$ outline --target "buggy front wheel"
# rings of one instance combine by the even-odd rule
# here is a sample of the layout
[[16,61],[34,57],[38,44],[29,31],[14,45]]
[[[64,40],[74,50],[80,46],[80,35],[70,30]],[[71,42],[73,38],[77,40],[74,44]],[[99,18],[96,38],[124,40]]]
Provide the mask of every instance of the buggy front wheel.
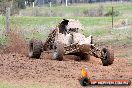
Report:
[[113,50],[105,48],[103,48],[101,52],[101,58],[103,65],[103,66],[107,66],[113,64],[114,58],[114,54]]

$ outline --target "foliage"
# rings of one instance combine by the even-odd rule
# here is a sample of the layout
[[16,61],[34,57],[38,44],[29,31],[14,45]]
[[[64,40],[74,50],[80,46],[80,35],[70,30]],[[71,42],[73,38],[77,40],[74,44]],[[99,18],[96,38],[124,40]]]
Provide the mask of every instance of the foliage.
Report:
[[99,16],[103,16],[104,9],[103,5],[100,6],[96,8],[93,8],[87,9],[83,11],[85,17],[86,16],[95,17]]
[[25,4],[25,0],[19,0],[15,3],[18,3],[18,8],[23,9],[27,8],[26,7]]
[[111,15],[115,16],[119,16],[120,14],[120,12],[116,10],[115,10],[112,12],[111,10],[109,11],[104,15],[107,16],[113,16]]
[[122,16],[122,15],[124,16],[129,13],[131,16],[132,10],[132,5],[129,3],[110,4],[111,3],[107,4],[108,3],[104,4],[99,3],[97,4],[79,4],[71,5],[67,6],[67,7],[63,5],[64,6],[60,5],[53,5],[50,7],[47,5],[40,7],[37,6],[33,8],[31,7],[27,7],[27,8],[20,11],[21,15],[26,16],[41,16],[52,17],[50,16],[55,17],[72,17],[76,16],[77,17],[90,16],[94,17],[97,16],[95,17],[101,16],[105,16],[106,13],[111,13],[112,7],[113,5],[114,9],[115,13],[114,12],[115,16],[119,15],[117,16]]
[[16,14],[19,12],[19,9],[25,9],[25,2],[24,4],[25,0],[12,0],[14,1],[10,0],[0,0],[0,14],[4,15],[6,11],[6,8],[9,7],[11,8],[11,15]]

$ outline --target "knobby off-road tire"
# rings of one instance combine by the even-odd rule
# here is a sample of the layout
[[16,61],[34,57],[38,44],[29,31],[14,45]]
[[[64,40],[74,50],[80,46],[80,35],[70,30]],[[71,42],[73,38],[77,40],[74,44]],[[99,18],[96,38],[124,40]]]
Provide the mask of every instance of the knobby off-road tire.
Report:
[[61,61],[63,60],[64,50],[64,48],[63,44],[59,42],[59,43],[56,44],[56,48],[53,53],[53,59]]
[[32,39],[29,43],[29,57],[32,58],[40,58],[41,54],[43,50],[43,45],[41,41],[40,40]]
[[114,54],[113,50],[105,48],[103,48],[101,52],[102,56],[101,61],[102,59],[103,66],[107,66],[113,64],[114,58]]

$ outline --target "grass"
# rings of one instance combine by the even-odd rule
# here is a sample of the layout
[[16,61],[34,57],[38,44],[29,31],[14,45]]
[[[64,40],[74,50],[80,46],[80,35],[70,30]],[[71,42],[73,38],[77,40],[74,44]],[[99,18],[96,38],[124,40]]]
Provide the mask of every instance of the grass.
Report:
[[22,10],[21,13],[25,15],[37,15],[37,14],[41,16],[48,16],[52,15],[55,16],[68,17],[77,16],[81,16],[85,15],[82,13],[87,10],[93,9],[97,9],[101,6],[103,6],[103,12],[105,13],[113,9],[111,8],[114,7],[114,10],[119,11],[122,15],[122,13],[125,14],[132,11],[132,6],[131,6],[132,4],[130,3],[97,3],[95,4],[76,4],[70,5],[66,7],[67,6],[58,5],[60,6],[55,5],[57,6],[52,6],[51,8],[46,6],[42,7],[38,7],[32,8],[32,7],[25,9],[27,10]]
[[118,29],[110,30],[106,30],[101,34],[105,34],[100,36],[95,36],[96,43],[105,44],[120,45],[128,44],[132,44],[132,40],[131,42],[132,38],[132,32],[131,28],[127,29]]
[[[63,18],[64,17],[12,17],[11,20],[11,24],[14,28],[14,24],[22,28],[23,29],[30,30],[34,29],[35,30],[40,30],[40,32],[38,33],[31,33],[32,35],[29,34],[28,39],[30,35],[30,38],[37,37],[35,38],[46,39],[44,38],[48,35],[46,34],[49,33],[49,30],[56,26]],[[104,26],[105,25],[109,25],[107,26],[111,25],[111,17],[91,17],[93,18],[89,17],[72,17],[72,19],[76,19],[80,21],[84,27],[84,29],[83,33],[87,36],[91,35],[98,36],[102,36],[108,33],[108,30],[100,29],[102,30],[95,30],[97,29]],[[115,18],[116,22],[119,18],[117,18],[119,17]],[[39,28],[42,26],[44,28]]]
[[[38,30],[39,29],[47,30],[51,29],[57,25],[63,18],[64,17],[11,17],[10,22],[11,20],[11,28],[13,29],[15,27],[19,27],[23,29],[29,30],[34,29]],[[93,27],[94,27],[98,28],[103,26],[106,25],[111,25],[111,17],[71,17],[72,19],[76,19],[80,21],[82,24],[85,30],[85,32],[86,32],[93,29]],[[5,21],[4,17],[0,17],[0,20],[4,19]],[[116,17],[115,20],[116,21],[120,18]],[[4,26],[4,22],[0,24],[3,24],[3,25],[0,25],[4,27]],[[100,31],[96,31],[98,32]],[[99,34],[101,33],[97,33]]]
[[44,85],[40,84],[42,85],[34,84],[18,84],[20,85],[16,84],[11,84],[7,83],[9,84],[3,83],[1,83],[0,86],[0,88],[63,88],[65,87],[57,84],[50,84],[52,83],[46,84],[42,84]]
[[[126,31],[122,31],[124,32],[120,34],[118,33],[120,32],[111,30],[113,31],[108,30],[112,27],[111,26],[112,22],[111,17],[90,17],[76,16],[68,17],[70,16],[54,17],[38,17],[20,16],[11,16],[10,20],[11,24],[11,29],[14,29],[14,31],[17,27],[18,29],[20,28],[24,33],[26,38],[28,39],[35,38],[33,37],[40,39],[45,40],[47,37],[50,30],[51,29],[54,27],[64,18],[76,19],[80,21],[82,24],[84,28],[83,32],[85,36],[94,35],[92,36],[98,37],[100,38],[104,36],[111,35],[111,32],[113,33],[112,36],[117,37],[114,39],[106,42],[109,43],[109,42],[113,43],[118,40],[124,42],[125,40],[125,43],[129,42],[129,37],[132,37],[130,33],[131,33],[130,29],[127,33],[127,34],[122,34]],[[132,11],[132,4],[128,3],[120,3],[116,4],[116,3],[111,4],[111,3],[98,4],[94,3],[96,4],[77,4],[69,5],[68,7],[62,6],[54,6],[50,8],[48,7],[39,7],[39,9],[42,9],[38,12],[45,12],[50,9],[51,10],[56,11],[56,13],[62,12],[70,14],[76,14],[76,12],[82,12],[87,9],[93,8],[97,8],[101,5],[105,6],[104,7],[104,10],[107,11],[111,10],[112,5],[116,11],[117,10],[122,14],[118,15],[120,16],[114,17],[114,25],[122,24],[120,20],[124,20],[127,18],[129,23],[132,24],[132,15],[131,17]],[[2,34],[5,30],[5,17],[1,16],[0,17],[0,33]],[[0,42],[2,45],[5,44],[6,40],[6,37],[0,36]],[[21,11],[26,11],[30,13],[31,10],[32,13],[33,7],[32,9],[31,7]],[[130,35],[123,37],[125,38],[120,39],[121,36],[127,35],[128,33]],[[38,9],[36,8],[34,8],[34,9]]]
[[[19,28],[25,33],[25,37],[30,40],[30,39],[35,37],[36,38],[43,40],[45,40],[47,38],[48,34],[52,28],[56,26],[63,18],[64,17],[14,17],[12,16],[10,20],[11,20],[11,29],[15,29],[15,27],[19,29]],[[118,40],[123,42],[125,41],[125,43],[130,42],[128,41],[127,40],[132,37],[131,34],[132,36],[131,32],[132,33],[131,29],[127,30],[114,30],[110,31],[111,23],[111,17],[73,17],[71,18],[76,19],[80,21],[84,27],[83,31],[81,32],[83,32],[85,36],[93,35],[93,36],[101,38],[102,37],[107,35],[111,35],[111,32],[113,36],[117,38],[114,39],[118,39],[117,40],[107,41],[108,44],[110,42],[113,43]],[[4,40],[7,38],[0,36],[2,46],[6,41]],[[121,17],[116,17],[115,16],[114,21],[117,21],[121,19]],[[5,18],[0,16],[0,20],[5,19]],[[3,25],[2,25],[3,23],[4,25],[4,20],[3,22],[1,21],[2,24],[1,25],[3,27],[5,26]],[[123,35],[124,38],[120,39]]]
[[3,35],[1,35],[0,38],[0,47],[2,44],[2,46],[6,44],[7,42],[7,37]]
[[[67,18],[69,17],[30,17],[26,16],[22,17],[14,17],[12,16],[10,20],[11,21],[11,25],[13,26],[17,26],[31,28],[36,28],[34,27],[43,25],[48,28],[51,28],[57,25],[62,19]],[[102,26],[106,25],[104,26],[110,25],[111,27],[111,21],[112,23],[111,17],[70,17],[70,19],[76,19],[80,21],[84,27],[89,27],[89,28],[94,26],[98,27]],[[1,26],[5,25],[5,18],[0,16],[0,20],[4,20],[1,22]],[[121,17],[116,17],[115,16],[114,21],[118,21],[120,19],[124,19]]]

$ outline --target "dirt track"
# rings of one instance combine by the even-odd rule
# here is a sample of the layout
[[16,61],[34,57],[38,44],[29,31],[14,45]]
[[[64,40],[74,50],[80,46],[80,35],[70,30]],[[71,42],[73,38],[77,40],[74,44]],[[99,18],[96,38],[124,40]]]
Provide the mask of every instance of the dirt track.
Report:
[[[91,79],[112,79],[110,78],[117,79],[128,79],[128,78],[132,80],[132,64],[128,64],[128,62],[130,58],[119,58],[115,57],[115,59],[114,64],[113,64],[109,66],[102,66],[101,60],[97,58],[91,57],[90,61],[80,61],[80,62],[73,60],[77,57],[71,56],[66,56],[64,57],[64,61],[61,61],[51,60],[51,54],[43,54],[41,57],[41,59],[32,59],[27,57],[25,53],[20,52],[20,50],[26,49],[24,45],[22,48],[22,49],[19,47],[18,49],[19,44],[15,43],[17,44],[17,48],[16,46],[14,51],[13,49],[15,48],[13,46],[9,48],[6,52],[1,51],[0,58],[0,81],[19,84],[38,84],[43,85],[45,84],[49,86],[54,86],[53,88],[58,88],[57,85],[60,88],[79,88],[81,87],[78,81],[78,79],[81,75],[81,71],[82,67],[87,68]],[[129,47],[121,48],[123,47],[114,48],[115,50],[115,55],[126,53],[129,51],[132,51],[132,47],[130,45]],[[123,87],[120,88],[122,88],[131,88],[132,86],[127,87],[127,86]],[[107,88],[112,88],[109,86],[108,85]],[[101,87],[98,88],[102,88],[102,85]],[[106,88],[107,87],[105,86],[104,88]]]

